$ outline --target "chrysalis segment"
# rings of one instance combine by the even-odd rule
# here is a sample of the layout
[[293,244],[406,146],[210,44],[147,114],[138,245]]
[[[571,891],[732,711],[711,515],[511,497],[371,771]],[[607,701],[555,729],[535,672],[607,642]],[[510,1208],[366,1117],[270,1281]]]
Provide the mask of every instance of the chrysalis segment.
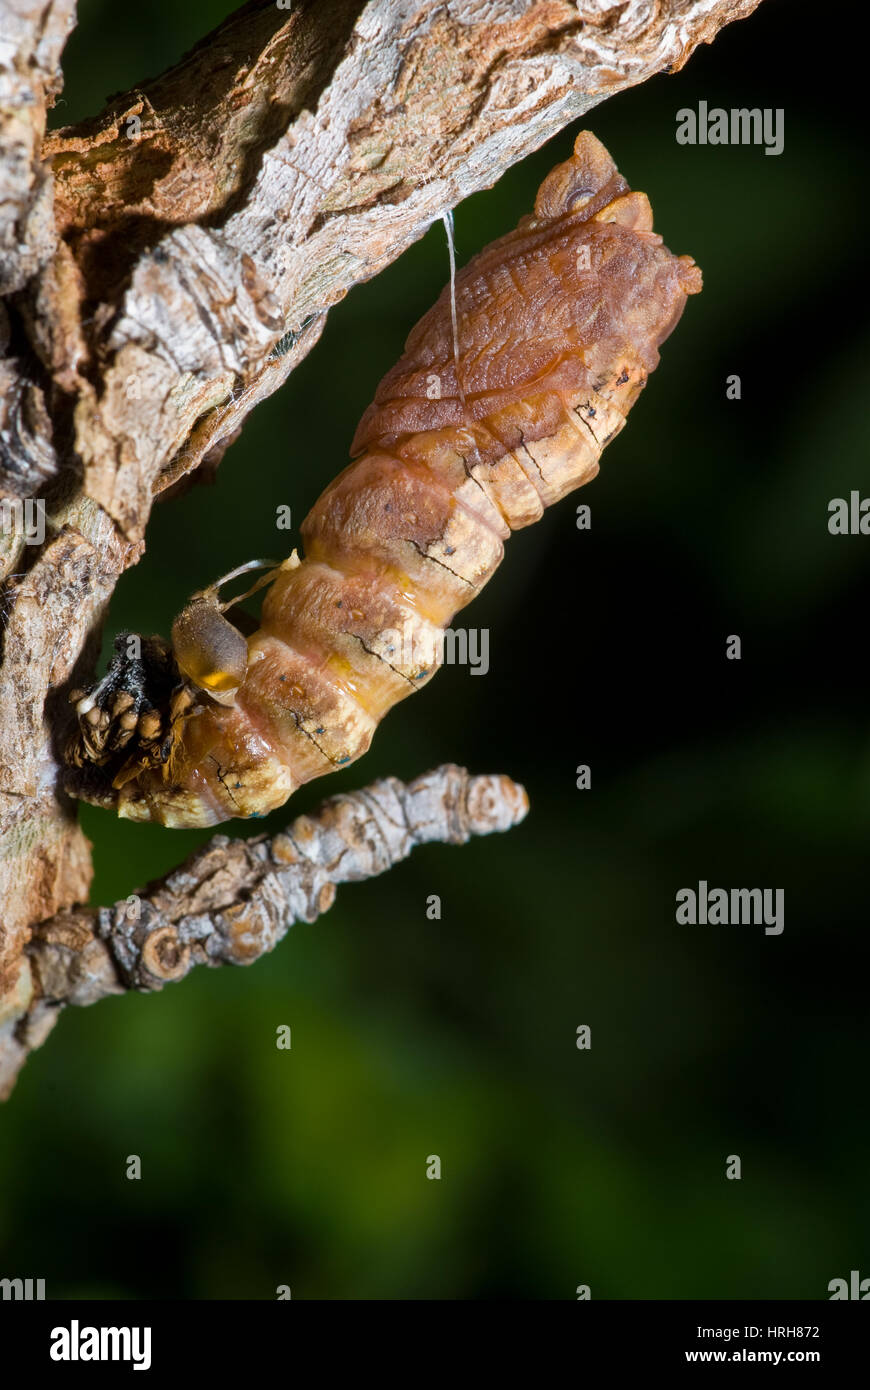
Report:
[[[471,261],[456,277],[455,297],[459,350],[456,355],[449,287],[411,333],[401,360],[383,379],[354,436],[351,464],[325,491],[301,527],[306,559],[286,562],[267,590],[258,631],[248,639],[244,677],[224,707],[203,690],[179,705],[167,758],[139,750],[114,775],[113,792],[92,798],[116,804],[121,816],[179,826],[205,825],[276,809],[295,788],[362,755],[386,711],[431,678],[443,656],[443,631],[497,569],[508,534],[539,519],[544,509],[596,475],[602,449],[623,426],[686,302],[702,285],[692,258],[673,256],[654,232],[647,196],[630,191],[601,143],[585,131],[577,137],[572,158],[555,168],[540,187],[533,214]],[[182,671],[197,681],[187,650],[175,652]],[[239,653],[233,654],[232,679],[243,666]],[[194,631],[193,658],[202,654]]]

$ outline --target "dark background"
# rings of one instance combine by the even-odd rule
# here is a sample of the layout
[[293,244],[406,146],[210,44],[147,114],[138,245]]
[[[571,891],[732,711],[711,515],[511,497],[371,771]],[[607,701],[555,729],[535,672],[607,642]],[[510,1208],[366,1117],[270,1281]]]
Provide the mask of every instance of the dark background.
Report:
[[[808,6],[768,0],[672,77],[661,76],[594,109],[587,118],[634,187],[648,191],[666,244],[696,257],[706,277],[596,481],[576,499],[592,506],[592,532],[577,532],[571,500],[510,541],[505,565],[459,622],[491,630],[491,669],[484,679],[454,666],[389,716],[365,761],[305,790],[265,825],[273,830],[323,797],[389,773],[408,778],[444,760],[510,774],[527,785],[532,811],[520,829],[461,848],[429,847],[380,880],[341,890],[335,907],[250,970],[198,971],[180,987],[69,1012],[27,1067],[0,1123],[0,1275],[45,1277],[49,1296],[271,1298],[282,1283],[298,1298],[569,1298],[585,1282],[595,1298],[825,1298],[831,1278],[870,1271],[867,1168],[867,904],[870,753],[864,675],[870,538],[829,535],[827,502],[856,488],[869,494],[863,201],[864,131],[849,73],[831,70],[809,44]],[[257,409],[221,466],[217,484],[155,509],[145,558],[118,587],[110,628],[165,632],[188,594],[235,564],[275,547],[275,507],[289,503],[296,523],[342,465],[359,414],[447,277],[447,250],[440,222],[394,265],[332,310],[321,342],[277,395]],[[64,125],[100,108],[105,96],[167,66],[233,7],[218,0],[126,6],[88,0],[66,54]],[[82,821],[95,846],[94,901],[108,902],[174,865],[208,835],[127,824],[85,806]],[[459,262],[517,223],[552,164],[568,156],[576,126],[455,211]],[[704,878],[712,885],[784,888],[786,931],[675,924],[675,892]],[[676,145],[676,110],[708,105],[785,108],[785,150]],[[577,764],[592,765],[592,791],[575,790]],[[277,1025],[292,1026],[292,1052],[275,1050]],[[126,1155],[142,1156],[143,1180],[125,1179]],[[726,401],[725,378],[741,375],[743,400]],[[742,636],[743,660],[725,661],[725,640]],[[430,1153],[442,1156],[442,1182],[424,1178]],[[576,1050],[575,1029],[592,1025],[592,1051]],[[725,1180],[729,1154],[741,1155],[742,1181]],[[425,916],[430,893],[442,896],[442,921]]]

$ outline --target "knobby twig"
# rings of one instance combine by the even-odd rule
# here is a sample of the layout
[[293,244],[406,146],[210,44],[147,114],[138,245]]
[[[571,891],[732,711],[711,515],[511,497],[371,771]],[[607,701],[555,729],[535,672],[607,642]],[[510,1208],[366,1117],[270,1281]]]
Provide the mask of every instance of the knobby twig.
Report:
[[375,783],[366,790],[332,797],[310,816],[300,816],[278,835],[237,841],[219,834],[175,871],[143,892],[104,908],[63,911],[37,928],[28,950],[32,994],[25,1014],[14,1021],[6,1049],[7,1088],[27,1054],[44,1041],[64,1005],[86,1005],[127,990],[152,991],[184,978],[195,965],[249,965],[274,948],[295,921],[312,922],[334,903],[337,885],[381,875],[425,842],[466,843],[472,836],[507,830],[523,820],[529,807],[524,789],[504,776],[472,776],[459,766],[445,765],[406,785],[393,777]]

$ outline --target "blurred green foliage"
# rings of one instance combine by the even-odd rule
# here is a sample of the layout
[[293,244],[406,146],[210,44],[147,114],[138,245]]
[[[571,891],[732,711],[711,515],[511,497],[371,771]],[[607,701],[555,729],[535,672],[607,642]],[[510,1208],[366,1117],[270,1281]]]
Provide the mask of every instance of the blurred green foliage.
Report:
[[[506,563],[464,620],[491,631],[491,670],[484,680],[454,667],[388,717],[365,761],[305,791],[264,826],[273,830],[329,793],[453,760],[523,779],[533,808],[521,829],[462,848],[429,847],[383,879],[341,891],[334,909],[251,970],[198,971],[183,986],[68,1013],[25,1071],[0,1125],[0,1273],[46,1277],[49,1296],[269,1298],[286,1282],[296,1298],[569,1298],[585,1282],[596,1298],[826,1297],[828,1280],[858,1267],[868,1276],[866,931],[870,756],[863,672],[870,541],[827,534],[827,501],[857,488],[868,494],[867,333],[854,305],[867,265],[859,209],[863,129],[831,75],[791,67],[782,57],[796,7],[769,1],[695,55],[684,70],[620,95],[587,118],[634,187],[648,191],[667,244],[695,256],[706,275],[647,390],[583,500],[592,506],[592,531],[577,532],[570,502],[510,542]],[[257,409],[221,466],[217,483],[155,510],[145,559],[119,585],[105,642],[120,628],[164,632],[190,591],[275,543],[275,507],[289,503],[296,523],[344,461],[357,418],[447,276],[447,252],[440,222],[399,261],[332,310],[321,342],[277,395]],[[231,8],[214,0],[126,8],[90,0],[68,48],[65,123],[98,109],[104,96],[166,66]],[[168,869],[207,836],[124,824],[87,807],[82,819],[95,847],[94,901],[110,901]],[[457,255],[462,262],[529,210],[540,178],[571,149],[572,129],[456,210]],[[674,893],[699,881],[785,888],[786,931],[675,925]],[[674,113],[703,99],[712,105],[785,108],[785,153],[769,158],[760,147],[678,147]],[[723,659],[727,634],[743,636],[742,662]],[[574,790],[576,764],[592,764],[592,791]],[[426,1155],[442,1156],[443,1181],[425,1180]],[[724,1180],[727,1154],[743,1158],[742,1181]],[[142,1156],[142,1181],[125,1180],[125,1157]],[[728,374],[741,374],[742,401],[725,401]],[[275,1049],[277,1025],[292,1026],[292,1051]],[[441,894],[443,920],[426,920],[428,894]],[[592,1051],[576,1050],[575,1029],[592,1026]]]

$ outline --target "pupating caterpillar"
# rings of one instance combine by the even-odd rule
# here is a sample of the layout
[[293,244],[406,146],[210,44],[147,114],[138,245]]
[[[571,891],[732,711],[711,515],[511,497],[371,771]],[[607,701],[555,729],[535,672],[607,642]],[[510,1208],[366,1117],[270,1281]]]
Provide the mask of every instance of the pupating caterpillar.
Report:
[[[401,360],[382,380],[354,435],[351,463],[325,491],[301,526],[306,558],[293,556],[259,582],[268,586],[258,629],[247,639],[225,615],[217,584],[195,597],[173,625],[172,645],[146,638],[138,662],[115,656],[108,675],[89,695],[75,692],[79,726],[67,759],[81,770],[75,792],[130,819],[190,827],[271,812],[301,785],[362,756],[386,710],[432,678],[438,660],[420,666],[412,652],[439,649],[438,637],[499,566],[506,537],[596,474],[601,450],[618,431],[659,358],[658,348],[676,325],[688,296],[701,289],[701,273],[690,257],[673,255],[654,232],[647,195],[631,191],[598,139],[582,131],[570,159],[554,168],[538,190],[533,214],[474,258],[455,278],[458,353],[454,354],[450,286],[410,334]],[[396,632],[411,632],[414,642],[396,644]]]

